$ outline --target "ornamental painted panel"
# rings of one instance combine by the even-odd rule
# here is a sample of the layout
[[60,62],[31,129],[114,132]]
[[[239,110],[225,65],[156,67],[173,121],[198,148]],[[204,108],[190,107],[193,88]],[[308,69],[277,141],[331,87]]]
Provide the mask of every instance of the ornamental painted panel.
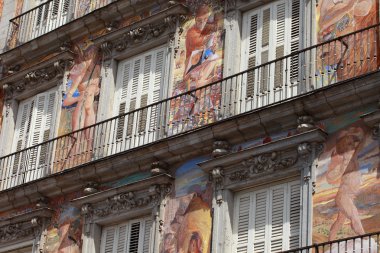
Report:
[[[172,95],[174,96],[206,85],[222,78],[223,52],[223,20],[224,16],[223,11],[224,2],[219,0],[210,1],[206,6],[205,1],[191,0],[187,0],[186,5],[192,10],[193,16],[182,27],[182,31],[179,40],[178,50],[173,69],[174,75]],[[214,86],[187,96],[182,96],[180,99],[172,100],[170,107],[169,125],[168,134],[171,135],[213,122],[217,119],[221,95],[220,86]]]
[[[316,192],[313,198],[313,242],[318,243],[377,231],[380,226],[380,164],[379,141],[372,139],[372,129],[368,128],[359,117],[362,114],[371,110],[367,110],[354,112],[325,121],[321,124],[329,134],[323,153],[320,156],[316,173]],[[363,243],[369,243],[366,239]]]

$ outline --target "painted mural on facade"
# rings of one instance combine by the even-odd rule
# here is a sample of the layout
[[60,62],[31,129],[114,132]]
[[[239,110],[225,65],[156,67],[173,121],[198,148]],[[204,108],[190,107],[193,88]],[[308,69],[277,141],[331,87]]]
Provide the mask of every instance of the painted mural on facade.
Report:
[[380,162],[379,141],[372,139],[372,130],[365,125],[359,116],[367,111],[358,111],[323,122],[322,126],[329,133],[329,137],[325,145],[323,152],[320,156],[316,173],[316,192],[313,198],[314,207],[313,218],[313,242],[321,242],[354,236],[377,231],[380,226]]
[[[61,105],[61,114],[58,135],[63,135],[95,124],[101,85],[100,79],[101,63],[101,59],[98,48],[87,38],[75,44],[74,50],[76,54],[75,62],[67,77],[67,81],[64,88],[65,90]],[[56,156],[56,161],[61,166],[56,166],[60,171],[68,166],[71,166],[91,160],[92,153],[88,152],[84,153],[85,150],[92,150],[93,140],[93,128],[87,130],[72,134],[71,138],[62,140],[58,145]]]
[[[179,43],[179,49],[174,63],[173,96],[198,88],[222,78],[223,48],[223,1],[209,1],[187,0],[186,3],[193,13],[193,17],[184,24]],[[170,135],[212,122],[216,120],[218,116],[218,107],[220,103],[220,86],[216,85],[172,101],[170,106],[169,135]]]
[[70,204],[70,201],[75,198],[81,197],[81,193],[72,193],[64,196],[53,199],[49,204],[55,211],[51,220],[51,222],[47,230],[46,242],[44,246],[44,252],[49,253],[81,253],[82,231],[82,220],[80,214],[80,209],[75,207]]
[[[10,36],[7,42],[7,47],[9,48],[13,48],[16,46],[18,37],[18,33],[19,33],[18,29],[13,29],[11,32]],[[21,14],[23,9],[24,0],[16,0],[15,3],[15,8],[14,15],[15,17]]]
[[160,247],[160,252],[165,253],[210,252],[211,240],[211,230],[212,224],[211,211],[212,189],[208,182],[208,175],[203,172],[197,164],[210,158],[202,157],[188,161],[179,168],[178,168],[175,174],[175,190],[172,198],[167,201],[165,212],[165,219],[163,240]]
[[[378,64],[376,54],[378,47],[375,36],[378,28],[345,37],[344,39],[325,44],[317,48],[317,86],[327,85],[375,70]],[[378,23],[378,0],[343,0],[339,1],[323,0],[318,2],[317,11],[317,43],[322,43],[367,27]]]

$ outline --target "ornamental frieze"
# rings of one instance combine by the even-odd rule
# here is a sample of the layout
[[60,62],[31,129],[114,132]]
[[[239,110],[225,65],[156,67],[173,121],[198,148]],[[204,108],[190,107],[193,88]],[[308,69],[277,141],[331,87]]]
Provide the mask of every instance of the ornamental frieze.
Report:
[[297,156],[291,157],[283,157],[282,153],[278,152],[271,152],[273,153],[268,153],[256,156],[252,156],[252,157],[241,162],[242,167],[243,169],[236,171],[229,175],[229,179],[232,181],[240,181],[248,178],[254,175],[263,173],[268,172],[273,172],[277,170],[285,169],[293,165],[297,162]]
[[107,216],[140,208],[149,207],[153,208],[159,204],[161,200],[167,196],[171,191],[171,184],[163,184],[161,185],[155,185],[151,186],[147,192],[127,192],[115,195],[97,203],[90,204],[90,203],[83,204],[81,208],[81,214],[90,219],[95,217],[100,218],[108,217]]

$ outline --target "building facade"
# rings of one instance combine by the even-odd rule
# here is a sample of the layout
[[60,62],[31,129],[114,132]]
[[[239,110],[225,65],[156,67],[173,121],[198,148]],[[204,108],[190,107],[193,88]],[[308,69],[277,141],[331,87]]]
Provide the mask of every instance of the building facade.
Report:
[[150,0],[0,0],[0,45],[1,49],[0,114],[0,252],[9,253],[96,253],[275,252],[380,252],[380,126],[379,19],[379,0],[190,0],[172,1]]

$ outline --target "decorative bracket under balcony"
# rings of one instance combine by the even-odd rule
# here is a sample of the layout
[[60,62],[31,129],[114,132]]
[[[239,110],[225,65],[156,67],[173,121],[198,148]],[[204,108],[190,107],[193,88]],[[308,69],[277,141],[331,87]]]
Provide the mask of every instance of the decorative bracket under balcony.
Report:
[[20,100],[29,97],[52,87],[56,84],[55,81],[59,81],[63,78],[65,70],[74,63],[74,53],[67,50],[56,55],[47,60],[45,60],[24,69],[18,70],[17,66],[11,68],[5,77],[0,80],[0,85],[2,85],[5,91],[6,96],[6,100],[14,99],[18,99]]
[[153,15],[136,22],[128,26],[112,30],[106,34],[98,37],[93,40],[95,44],[99,45],[103,53],[106,58],[119,54],[128,48],[133,48],[149,41],[161,38],[165,38],[165,35],[170,37],[171,41],[179,24],[185,21],[190,10],[185,6],[181,4],[176,4]]
[[44,207],[22,214],[21,214],[4,219],[0,219],[0,244],[4,247],[8,245],[16,243],[33,239],[39,239],[47,223],[52,216],[53,210],[46,207]]

